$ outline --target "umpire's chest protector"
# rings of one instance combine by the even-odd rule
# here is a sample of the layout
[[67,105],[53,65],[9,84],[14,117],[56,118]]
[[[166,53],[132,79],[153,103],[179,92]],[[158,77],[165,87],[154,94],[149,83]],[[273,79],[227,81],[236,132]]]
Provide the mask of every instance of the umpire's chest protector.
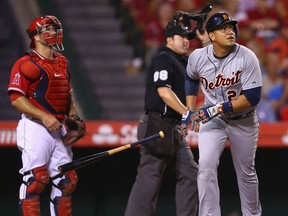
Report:
[[55,53],[55,57],[53,60],[45,59],[40,58],[37,54],[33,52],[29,52],[28,54],[33,62],[38,66],[41,72],[41,79],[31,85],[30,92],[28,99],[35,105],[40,108],[44,109],[55,115],[66,114],[69,108],[70,104],[70,83],[69,85],[70,76],[68,68],[68,62],[66,58],[62,55],[58,53]]

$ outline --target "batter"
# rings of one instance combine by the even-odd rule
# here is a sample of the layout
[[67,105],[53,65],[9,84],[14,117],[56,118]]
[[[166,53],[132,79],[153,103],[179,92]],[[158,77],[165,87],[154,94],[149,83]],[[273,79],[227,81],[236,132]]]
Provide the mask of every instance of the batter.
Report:
[[212,44],[204,48],[198,49],[191,53],[188,60],[186,82],[186,95],[187,105],[192,111],[195,106],[195,102],[198,88],[201,84],[201,89],[205,97],[204,107],[199,111],[199,115],[194,128],[197,133],[199,125],[199,170],[198,179],[199,200],[200,204],[199,211],[199,216],[221,216],[220,204],[220,196],[217,173],[220,157],[225,147],[227,140],[230,140],[230,148],[236,173],[241,203],[241,207],[243,216],[260,216],[262,211],[259,199],[258,184],[258,180],[255,168],[255,157],[257,146],[259,131],[259,125],[255,109],[260,100],[261,94],[262,81],[260,68],[258,60],[253,52],[247,48],[236,43],[237,32],[237,21],[233,20],[227,13],[215,13],[207,22],[206,29],[210,40]]

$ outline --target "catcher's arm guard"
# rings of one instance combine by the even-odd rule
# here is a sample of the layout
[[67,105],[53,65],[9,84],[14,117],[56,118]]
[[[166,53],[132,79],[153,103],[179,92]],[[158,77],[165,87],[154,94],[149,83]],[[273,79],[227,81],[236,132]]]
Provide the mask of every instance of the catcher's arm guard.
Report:
[[66,147],[75,143],[80,139],[84,137],[86,133],[86,127],[85,123],[80,117],[75,114],[74,114],[66,117],[64,124],[66,128],[67,132],[65,136],[63,138],[63,142]]

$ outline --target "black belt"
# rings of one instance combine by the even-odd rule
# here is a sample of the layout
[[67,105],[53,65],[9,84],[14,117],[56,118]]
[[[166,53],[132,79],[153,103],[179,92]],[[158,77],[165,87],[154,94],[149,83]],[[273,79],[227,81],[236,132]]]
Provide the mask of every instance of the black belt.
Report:
[[226,118],[226,119],[233,120],[237,120],[247,117],[248,115],[243,116],[245,115],[238,115],[230,118]]
[[152,111],[146,111],[145,113],[148,115],[150,115],[158,117],[173,124],[181,124],[181,121],[175,118],[166,116],[158,112]]
[[244,114],[238,115],[231,117],[225,117],[226,119],[233,120],[237,120],[245,118],[249,116],[254,110],[254,109],[250,111],[249,112]]

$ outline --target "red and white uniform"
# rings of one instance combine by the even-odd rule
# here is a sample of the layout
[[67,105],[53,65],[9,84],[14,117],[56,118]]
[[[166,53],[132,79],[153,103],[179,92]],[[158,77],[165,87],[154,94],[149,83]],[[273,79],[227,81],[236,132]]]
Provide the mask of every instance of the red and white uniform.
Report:
[[[70,82],[70,73],[67,59],[59,53],[55,53],[53,59],[46,59],[34,50],[16,61],[11,71],[10,84],[9,82],[8,93],[12,94],[16,92],[21,94],[27,98],[34,106],[42,110],[55,116],[61,123],[69,111],[72,90]],[[47,129],[39,119],[34,119],[22,113],[22,117],[17,127],[17,147],[21,150],[23,167],[19,171],[23,176],[23,181],[26,182],[31,178],[32,174],[26,174],[38,167],[47,167],[50,177],[58,175],[58,166],[71,161],[73,154],[70,147],[64,146],[62,139],[66,132],[64,126],[57,130],[52,132]],[[27,200],[29,197],[29,190],[26,184],[21,184],[19,196],[20,200]],[[63,194],[61,190],[53,185],[50,197],[52,201],[56,197],[61,197]],[[57,185],[64,177],[53,179],[53,183]],[[55,206],[51,203],[50,207],[51,211],[51,215],[56,215],[54,210]]]

